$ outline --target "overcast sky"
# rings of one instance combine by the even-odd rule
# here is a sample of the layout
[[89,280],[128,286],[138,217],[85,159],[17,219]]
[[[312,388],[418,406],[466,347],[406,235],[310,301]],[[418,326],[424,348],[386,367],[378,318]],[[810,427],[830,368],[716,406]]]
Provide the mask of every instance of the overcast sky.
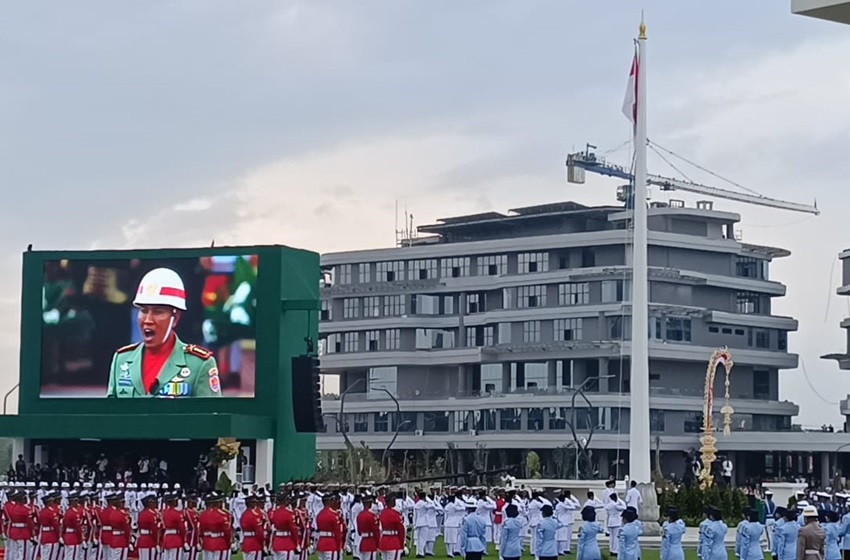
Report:
[[[847,225],[850,74],[850,28],[791,15],[786,0],[660,1],[390,1],[177,0],[46,2],[5,2],[0,27],[0,177],[4,203],[0,213],[0,308],[9,319],[0,328],[0,393],[17,380],[20,254],[29,242],[37,249],[121,248],[264,243],[288,244],[324,252],[392,245],[394,238],[394,202],[406,205],[420,225],[441,217],[571,199],[588,204],[613,202],[617,183],[593,178],[584,186],[566,185],[563,164],[566,153],[589,142],[608,150],[629,138],[629,126],[620,109],[642,6],[648,23],[649,136],[659,144],[765,195],[807,202],[817,199],[823,213],[819,218],[716,201],[715,208],[741,212],[744,240],[786,247],[795,254],[772,267],[774,278],[788,284],[788,297],[775,301],[775,313],[799,318],[802,327],[788,342],[806,369],[781,373],[781,396],[800,403],[803,424],[841,423],[837,402],[850,392],[850,377],[818,356],[845,349],[838,322],[850,312],[848,301],[831,295],[839,281],[836,253],[850,245]],[[700,172],[681,166],[690,179],[722,184]],[[650,172],[677,174],[655,157]],[[611,154],[626,163],[628,149]]]

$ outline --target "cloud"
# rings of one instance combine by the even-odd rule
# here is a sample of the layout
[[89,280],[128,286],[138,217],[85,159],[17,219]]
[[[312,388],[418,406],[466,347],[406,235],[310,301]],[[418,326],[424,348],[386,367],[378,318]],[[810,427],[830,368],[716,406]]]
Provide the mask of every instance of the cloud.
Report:
[[198,212],[211,209],[213,202],[207,199],[195,198],[182,203],[180,203],[174,206],[174,210],[177,212]]

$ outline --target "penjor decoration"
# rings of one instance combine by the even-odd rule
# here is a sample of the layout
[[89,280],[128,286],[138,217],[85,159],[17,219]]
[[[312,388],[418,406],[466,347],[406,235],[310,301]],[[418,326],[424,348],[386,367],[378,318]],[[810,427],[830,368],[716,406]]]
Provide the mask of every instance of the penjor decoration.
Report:
[[734,410],[729,403],[730,376],[733,365],[732,357],[727,347],[723,347],[713,352],[708,365],[705,382],[705,395],[703,415],[703,434],[701,438],[701,449],[702,469],[699,475],[700,486],[703,490],[713,486],[712,466],[716,458],[717,449],[713,421],[714,388],[716,373],[719,366],[723,365],[725,372],[725,401],[721,411],[723,415],[724,435],[728,436],[731,432],[732,417]]

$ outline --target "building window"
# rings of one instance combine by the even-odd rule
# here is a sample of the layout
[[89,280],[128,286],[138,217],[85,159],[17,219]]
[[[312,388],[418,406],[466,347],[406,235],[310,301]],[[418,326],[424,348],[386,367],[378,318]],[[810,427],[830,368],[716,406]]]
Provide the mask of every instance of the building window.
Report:
[[601,282],[601,301],[604,303],[614,303],[630,300],[630,282],[622,280],[607,280]]
[[356,352],[359,350],[358,345],[358,332],[350,332],[348,333],[344,333],[343,340],[344,352]]
[[371,296],[363,298],[363,317],[380,317],[380,297],[376,296]]
[[328,300],[321,300],[321,312],[320,319],[323,321],[328,321],[332,320],[332,311],[331,302]]
[[668,317],[666,320],[666,340],[677,342],[691,342],[691,319]]
[[327,341],[325,347],[327,353],[338,353],[342,351],[342,338],[340,333],[332,333],[327,336]]
[[769,331],[760,329],[755,330],[755,345],[757,348],[768,349],[770,348],[770,340]]
[[665,432],[665,410],[650,409],[650,432]]
[[392,413],[393,423],[393,430],[401,433],[408,432],[415,432],[417,428],[417,413],[413,412]]
[[466,327],[465,332],[465,341],[467,347],[474,347],[479,346],[478,341],[477,335],[479,327]]
[[522,274],[526,273],[547,272],[549,267],[548,266],[549,255],[548,252],[538,252],[536,253],[522,253],[518,255],[518,273]]
[[379,412],[377,413],[373,413],[374,432],[388,432],[389,426],[389,414],[385,412]]
[[531,431],[542,431],[544,428],[544,413],[543,409],[537,408],[528,409],[527,413],[528,423],[528,429]]
[[494,345],[495,340],[495,328],[492,326],[484,326],[484,337],[483,346],[488,347]]
[[436,259],[422,259],[422,260],[408,261],[408,280],[419,280],[436,279],[438,271]]
[[779,330],[777,331],[778,339],[778,345],[777,343],[778,350],[784,351],[787,350],[787,338],[788,334],[787,331]]
[[368,432],[368,413],[358,413],[351,415],[353,418],[353,427],[355,433],[363,433]]
[[393,295],[391,296],[384,296],[384,316],[400,316],[405,314],[405,296],[401,295]]
[[556,342],[577,341],[582,339],[582,318],[570,318],[568,319],[558,319],[554,320],[554,338]]
[[388,262],[380,262],[376,264],[377,274],[377,282],[393,282],[403,280],[404,263],[401,261],[390,261]]
[[753,257],[744,257],[738,256],[736,263],[736,276],[764,280],[768,278],[767,271],[767,261],[762,259],[757,259]]
[[500,423],[500,429],[507,431],[515,431],[521,429],[521,425],[522,409],[516,408],[511,409],[499,409]]
[[466,314],[472,314],[482,312],[484,311],[484,294],[474,293],[466,295]]
[[400,329],[390,329],[386,331],[386,350],[398,350],[400,347]]
[[589,284],[586,282],[579,282],[577,283],[563,283],[558,285],[558,298],[560,306],[585,305],[589,303]]
[[548,424],[549,430],[565,430],[567,426],[567,413],[568,409],[563,407],[558,408],[549,408],[549,420]]
[[371,273],[371,263],[359,263],[359,282],[362,284],[366,284],[372,282]]
[[419,294],[412,297],[411,302],[411,314],[416,315],[439,315],[440,300],[440,296],[432,296]]
[[736,304],[737,312],[741,314],[762,314],[761,298],[758,294],[750,292],[736,292]]
[[536,343],[540,341],[540,321],[527,321],[523,323],[523,341],[526,343]]
[[449,412],[426,412],[423,414],[424,418],[424,430],[426,433],[433,432],[449,432]]
[[491,276],[507,274],[507,255],[491,255],[489,256],[481,256],[477,257],[478,276]]
[[517,308],[527,308],[542,307],[546,306],[546,286],[542,285],[537,285],[533,286],[521,286],[517,288]]
[[368,352],[374,352],[379,351],[380,331],[375,330],[366,331],[366,340],[367,346],[366,348]]
[[449,296],[444,296],[443,301],[443,315],[455,315],[455,296]]
[[684,422],[684,433],[699,433],[703,431],[703,416],[702,412],[686,412]]
[[343,265],[337,265],[334,269],[334,284],[343,285],[352,283],[352,264],[345,264]]
[[359,318],[359,299],[355,298],[345,298],[343,301],[343,317],[347,319]]
[[759,400],[770,400],[770,374],[768,370],[753,369],[753,398]]
[[470,257],[441,258],[441,278],[456,278],[469,276],[470,272]]

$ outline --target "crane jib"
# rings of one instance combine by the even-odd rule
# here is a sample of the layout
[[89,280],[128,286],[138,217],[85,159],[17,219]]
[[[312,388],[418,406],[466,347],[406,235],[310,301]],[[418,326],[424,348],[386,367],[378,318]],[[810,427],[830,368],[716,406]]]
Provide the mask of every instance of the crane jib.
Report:
[[[655,185],[666,191],[675,190],[699,194],[751,204],[817,215],[821,214],[816,204],[810,205],[792,202],[754,194],[743,193],[693,182],[656,175],[648,175],[647,180],[648,184]],[[577,168],[597,174],[633,181],[633,175],[630,170],[622,166],[607,163],[604,159],[598,158],[594,152],[580,152],[568,155],[566,164],[569,169]],[[577,180],[570,182],[583,182],[583,179]]]

